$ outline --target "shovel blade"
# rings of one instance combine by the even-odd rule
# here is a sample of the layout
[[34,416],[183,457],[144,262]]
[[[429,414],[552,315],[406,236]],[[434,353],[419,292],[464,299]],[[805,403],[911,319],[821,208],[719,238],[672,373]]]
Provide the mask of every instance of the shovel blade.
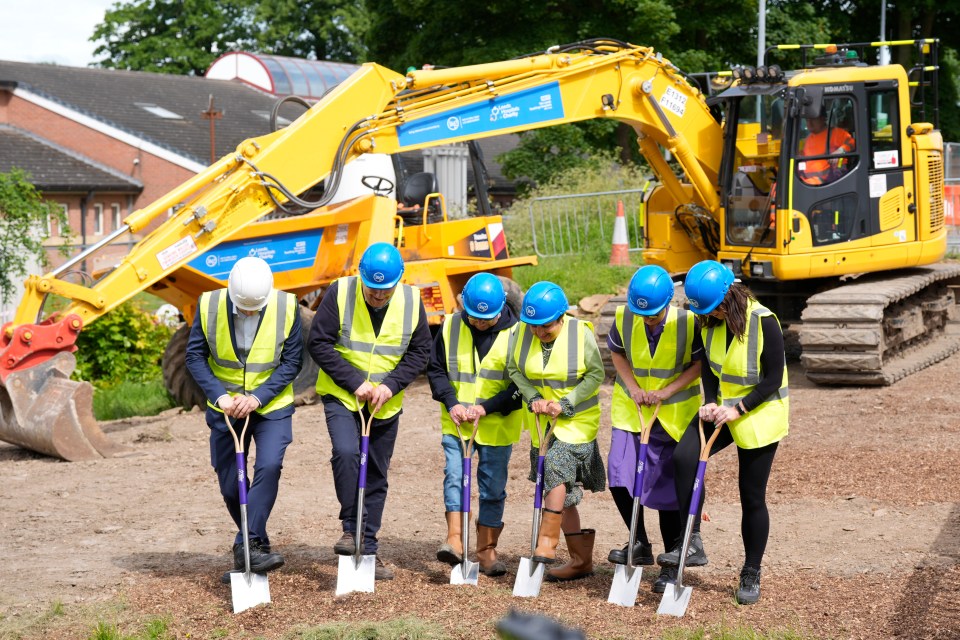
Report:
[[271,602],[268,579],[266,575],[252,572],[248,574],[238,571],[230,572],[233,610],[235,614],[258,605]]
[[538,597],[543,579],[544,575],[544,565],[529,558],[521,557],[517,573],[513,592],[513,596],[518,597]]
[[681,586],[678,591],[675,584],[667,584],[666,588],[657,611],[657,615],[672,615],[677,617],[681,617],[685,614],[692,592],[692,586]]
[[616,565],[615,573],[608,598],[609,603],[627,607],[633,607],[637,598],[642,571],[639,567],[635,567],[629,568],[624,565]]
[[354,592],[374,592],[375,578],[375,555],[362,555],[358,564],[355,556],[339,556],[337,581],[335,595],[339,596]]
[[472,562],[465,559],[462,564],[454,566],[451,571],[450,578],[450,584],[455,585],[463,585],[467,584],[476,586],[478,583],[478,577],[479,567],[478,563]]

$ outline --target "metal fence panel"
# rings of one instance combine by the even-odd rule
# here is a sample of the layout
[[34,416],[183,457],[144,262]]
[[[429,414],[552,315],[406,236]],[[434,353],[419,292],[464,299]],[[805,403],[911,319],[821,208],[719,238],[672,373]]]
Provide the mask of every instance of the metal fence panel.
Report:
[[583,252],[592,242],[611,243],[618,203],[623,205],[630,251],[641,251],[643,247],[643,208],[646,194],[651,186],[649,180],[642,188],[624,190],[539,197],[531,200],[528,207],[534,250],[539,257],[557,256]]

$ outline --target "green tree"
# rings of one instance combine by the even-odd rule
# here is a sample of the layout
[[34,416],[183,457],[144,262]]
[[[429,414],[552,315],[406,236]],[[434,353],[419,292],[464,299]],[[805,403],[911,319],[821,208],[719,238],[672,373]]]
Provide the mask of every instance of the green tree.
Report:
[[363,38],[369,23],[369,19],[361,4],[355,0],[261,0],[257,5],[255,16],[258,27],[257,50],[266,53],[311,59],[356,62],[364,59],[365,49]]
[[253,17],[256,0],[131,0],[127,2],[118,2],[106,12],[104,22],[97,26],[90,41],[102,43],[95,50],[95,56],[107,56],[97,62],[100,67],[178,74],[202,75],[215,59],[226,52],[250,48],[256,41]]
[[28,265],[32,262],[47,265],[47,253],[43,243],[48,238],[47,227],[50,217],[55,219],[64,236],[68,235],[67,222],[61,208],[50,202],[43,200],[41,194],[30,182],[30,175],[15,166],[7,173],[0,173],[0,300],[5,303],[12,301],[15,291],[15,282],[27,275]]
[[322,60],[353,61],[361,60],[364,52],[363,35],[369,22],[359,0],[140,0],[116,3],[106,14],[104,22],[96,27],[91,41],[99,44],[94,55],[106,56],[97,63],[103,67],[177,74],[203,75],[216,58],[230,51],[245,51]]

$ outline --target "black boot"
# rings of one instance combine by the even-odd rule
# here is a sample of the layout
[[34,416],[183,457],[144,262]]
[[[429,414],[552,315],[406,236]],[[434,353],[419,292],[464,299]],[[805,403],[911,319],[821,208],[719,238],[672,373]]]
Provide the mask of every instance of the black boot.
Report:
[[[633,551],[633,562],[634,566],[648,566],[654,564],[654,559],[652,553],[652,545],[640,542],[636,542]],[[609,552],[608,557],[608,561],[614,564],[625,565],[627,560],[627,544],[621,549],[614,549]]]
[[[696,567],[708,565],[708,560],[703,545],[702,539],[699,532],[693,532],[687,552],[686,567]],[[661,554],[657,557],[657,563],[661,566],[670,566],[674,567],[678,566],[682,541],[680,541],[674,549],[668,552]]]
[[760,589],[761,569],[745,566],[741,569],[739,585],[736,594],[736,599],[739,604],[754,604],[760,599]]
[[678,567],[663,566],[659,575],[652,588],[653,593],[664,593],[668,584],[675,584],[678,573]]
[[[263,573],[279,568],[285,563],[281,553],[272,553],[270,545],[255,539],[250,541],[250,560],[252,572]],[[221,582],[226,585],[231,583],[230,573],[235,572],[245,572],[245,562],[242,542],[233,544],[234,570],[225,572],[221,577]]]

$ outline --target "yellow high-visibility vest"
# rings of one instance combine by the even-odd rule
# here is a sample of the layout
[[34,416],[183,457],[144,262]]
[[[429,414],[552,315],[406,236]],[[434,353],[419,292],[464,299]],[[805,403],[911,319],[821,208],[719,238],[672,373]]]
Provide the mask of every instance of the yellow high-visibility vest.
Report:
[[[364,300],[359,277],[351,276],[338,279],[337,299],[340,323],[339,337],[334,349],[365,379],[376,385],[380,384],[396,367],[406,352],[419,320],[420,307],[418,303],[419,293],[409,285],[399,284],[389,302],[379,334],[375,334],[369,312]],[[360,407],[353,389],[341,389],[321,366],[315,391],[320,395],[332,395],[351,411],[358,412]],[[376,417],[383,419],[391,417],[400,411],[404,394],[403,389],[382,406]]]
[[[763,348],[761,318],[774,314],[754,300],[749,300],[746,312],[746,332],[742,339],[731,339],[729,350],[726,346],[726,322],[716,327],[703,328],[702,333],[710,368],[719,381],[718,404],[734,407],[761,381],[760,358]],[[780,387],[758,406],[743,416],[727,424],[734,440],[739,447],[746,449],[759,448],[780,440],[788,434],[789,400],[787,367],[784,367]]]
[[[686,310],[668,306],[666,321],[654,354],[650,352],[643,319],[622,305],[617,308],[615,323],[637,384],[646,391],[663,389],[677,379],[692,362],[692,347],[695,330],[694,314]],[[662,403],[658,416],[661,426],[674,440],[679,441],[686,428],[697,414],[700,403],[698,379],[694,379],[689,384]],[[613,391],[611,414],[613,427],[638,434],[641,429],[637,408],[619,374]],[[653,406],[642,406],[644,421],[649,421],[653,413]]]
[[[227,312],[227,289],[219,289],[201,294],[199,309],[201,326],[210,350],[208,362],[213,373],[223,384],[227,391],[236,394],[242,394],[253,391],[266,381],[279,364],[284,342],[289,335],[298,312],[296,296],[283,291],[274,290],[268,303],[264,309],[263,316],[245,362],[241,362],[234,349],[230,335],[231,314]],[[294,394],[291,382],[267,405],[256,409],[257,413],[266,414],[293,404]],[[208,400],[208,406],[218,411],[223,411]]]
[[[536,388],[544,399],[558,401],[574,389],[586,374],[584,341],[586,331],[593,331],[592,323],[565,316],[561,330],[555,341],[548,363],[544,367],[541,343],[528,326],[522,322],[515,341],[513,356],[519,370]],[[595,441],[599,427],[600,414],[598,390],[574,407],[574,415],[568,418],[560,415],[553,433],[557,439],[574,445]],[[535,427],[529,427],[534,446],[540,444]],[[546,418],[541,416],[541,423],[546,431]],[[528,425],[534,424],[532,417],[528,419]]]
[[[446,316],[442,329],[443,333],[448,376],[460,403],[468,407],[488,400],[511,385],[506,366],[511,333],[516,326],[502,330],[498,334],[488,352],[481,361],[474,347],[472,333],[460,312]],[[522,408],[505,415],[498,413],[487,414],[478,423],[476,442],[481,445],[502,446],[512,444],[519,440],[522,424]],[[457,430],[445,406],[441,402],[441,421],[443,434],[457,435]],[[473,425],[465,425],[462,429],[471,430]]]

